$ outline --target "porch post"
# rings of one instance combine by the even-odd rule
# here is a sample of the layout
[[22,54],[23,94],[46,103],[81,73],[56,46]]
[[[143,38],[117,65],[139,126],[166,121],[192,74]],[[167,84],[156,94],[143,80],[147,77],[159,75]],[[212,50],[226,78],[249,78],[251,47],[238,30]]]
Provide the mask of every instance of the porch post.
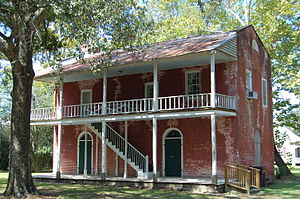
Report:
[[[212,184],[217,184],[217,163],[216,136],[216,117],[215,113],[212,113],[211,116],[211,137],[212,155]],[[215,68],[215,55],[216,51],[212,51],[211,54],[210,70],[211,84],[211,107],[214,108],[216,107],[216,95]]]
[[155,116],[153,119],[152,139],[152,150],[153,148],[152,154],[153,170],[153,182],[157,182],[157,176],[158,178],[157,173],[157,119]]
[[116,162],[115,171],[115,176],[118,177],[119,161],[118,160],[118,155],[116,152],[115,156],[116,160],[115,164]]
[[96,155],[95,165],[96,163],[95,168],[95,175],[98,175],[98,160],[99,156],[98,152],[99,148],[98,150],[99,146],[99,142],[98,139],[99,139],[97,134],[98,134],[97,132],[96,137],[96,152],[95,157]]
[[216,107],[216,92],[215,71],[215,55],[216,51],[211,51],[210,69],[211,86],[211,107],[214,108]]
[[158,109],[158,95],[159,91],[158,84],[158,64],[156,63],[154,63],[153,68],[153,111],[157,111]]
[[126,119],[125,124],[125,153],[124,168],[124,178],[127,178],[128,174],[127,175],[128,160],[128,153],[127,155],[128,151],[128,122]]
[[[58,129],[57,127],[58,132],[57,139],[58,139],[57,150],[57,165],[56,174],[56,178],[59,179],[61,178],[61,147],[62,127],[62,123],[58,124]],[[57,104],[58,109],[57,110],[57,117],[59,120],[62,119],[62,112],[63,94],[63,80],[64,79],[60,78],[59,85],[59,104]]]
[[84,175],[87,175],[87,128],[85,124],[85,139],[84,143],[85,141],[84,150]]
[[[152,154],[153,172],[153,181],[156,182],[157,182],[157,143],[157,119],[155,116],[153,119],[152,140]],[[157,111],[158,109],[158,95],[159,91],[158,84],[158,64],[156,63],[154,63],[153,68],[153,111]]]
[[[107,154],[106,147],[106,122],[104,121],[102,121],[102,136],[101,134],[102,140],[102,165],[101,176],[102,180],[105,180],[106,178],[107,169],[106,168],[106,152]],[[107,103],[106,105],[107,99],[107,69],[104,69],[103,76],[103,92],[102,109],[102,115],[106,115],[107,111]]]

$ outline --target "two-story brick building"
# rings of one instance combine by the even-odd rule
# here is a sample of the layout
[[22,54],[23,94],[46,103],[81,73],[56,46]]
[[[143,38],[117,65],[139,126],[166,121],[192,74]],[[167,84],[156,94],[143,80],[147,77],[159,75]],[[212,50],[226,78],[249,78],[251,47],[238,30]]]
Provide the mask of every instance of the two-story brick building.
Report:
[[[63,65],[60,75],[49,72],[37,75],[36,80],[57,83],[55,107],[32,110],[32,125],[55,125],[54,138],[54,172],[60,173],[101,175],[103,179],[108,176],[135,176],[142,179],[164,177],[211,177],[214,184],[218,177],[224,176],[224,164],[258,165],[265,167],[267,178],[273,178],[273,147],[271,69],[270,58],[252,25],[233,31],[203,36],[198,36],[158,43],[142,50],[130,52],[119,50],[113,53],[114,65],[103,70],[100,75],[94,75],[88,61],[83,64],[75,61]],[[101,55],[97,54],[87,56],[86,60],[95,60]]]

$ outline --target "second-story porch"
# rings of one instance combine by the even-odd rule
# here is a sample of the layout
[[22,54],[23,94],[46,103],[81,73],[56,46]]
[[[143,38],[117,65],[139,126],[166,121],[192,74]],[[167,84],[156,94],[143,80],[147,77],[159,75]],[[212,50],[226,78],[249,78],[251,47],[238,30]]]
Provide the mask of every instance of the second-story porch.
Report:
[[[31,120],[33,124],[41,124],[40,121],[48,121],[47,124],[56,123],[59,119],[69,121],[75,118],[90,118],[91,122],[93,118],[107,116],[114,118],[115,115],[138,114],[135,119],[138,119],[138,115],[150,114],[169,113],[188,111],[208,111],[217,110],[227,116],[234,116],[235,106],[236,102],[235,97],[216,93],[215,109],[213,109],[211,101],[211,93],[200,93],[202,94],[188,95],[184,95],[161,97],[158,98],[158,107],[155,112],[154,107],[153,98],[148,98],[113,101],[106,102],[107,113],[104,115],[102,111],[103,106],[103,102],[99,102],[84,104],[62,106],[62,115],[60,119],[58,116],[58,109],[54,107],[44,108],[32,109],[31,114]],[[168,118],[166,114],[165,118]],[[145,116],[144,119],[148,119]]]

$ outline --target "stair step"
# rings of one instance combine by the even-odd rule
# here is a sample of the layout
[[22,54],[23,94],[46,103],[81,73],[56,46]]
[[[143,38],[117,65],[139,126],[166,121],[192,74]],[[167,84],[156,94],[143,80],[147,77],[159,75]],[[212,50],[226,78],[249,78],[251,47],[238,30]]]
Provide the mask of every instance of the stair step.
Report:
[[[149,174],[148,172],[144,172],[142,167],[143,167],[139,162],[135,162],[133,157],[125,157],[125,152],[123,148],[123,150],[119,147],[115,144],[117,143],[109,139],[109,135],[108,133],[106,139],[107,142],[107,145],[114,151],[123,159],[127,159],[128,160],[128,164],[134,168],[137,172],[139,177],[141,178],[145,178],[140,176],[148,176]],[[96,131],[97,131],[97,133],[95,132],[100,138],[101,140],[102,128],[102,123],[91,123],[90,126],[91,126],[91,130]],[[114,134],[110,134],[115,136],[117,137],[121,137],[118,133],[111,128],[110,126],[105,127],[110,129],[110,133],[115,133],[115,135]],[[138,150],[137,153],[139,153]],[[135,148],[134,150],[136,150]],[[122,141],[122,138],[121,139]],[[123,144],[124,146],[124,143]],[[145,174],[142,174],[143,173]]]

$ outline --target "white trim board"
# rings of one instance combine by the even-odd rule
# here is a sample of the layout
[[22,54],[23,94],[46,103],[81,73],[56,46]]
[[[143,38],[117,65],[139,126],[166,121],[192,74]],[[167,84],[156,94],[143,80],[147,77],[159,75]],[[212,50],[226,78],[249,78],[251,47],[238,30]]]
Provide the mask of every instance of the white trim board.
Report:
[[109,122],[113,122],[129,120],[150,120],[154,118],[155,117],[160,120],[160,119],[187,118],[204,117],[208,117],[212,114],[216,114],[216,116],[226,116],[230,117],[232,116],[236,116],[236,112],[227,111],[219,110],[203,110],[199,111],[195,111],[169,112],[146,113],[140,114],[133,114],[115,115],[111,115],[95,117],[75,118],[66,118],[61,120],[43,121],[39,121],[31,122],[31,125],[56,125],[60,124],[65,125],[75,125],[80,124],[95,123],[104,121]]

